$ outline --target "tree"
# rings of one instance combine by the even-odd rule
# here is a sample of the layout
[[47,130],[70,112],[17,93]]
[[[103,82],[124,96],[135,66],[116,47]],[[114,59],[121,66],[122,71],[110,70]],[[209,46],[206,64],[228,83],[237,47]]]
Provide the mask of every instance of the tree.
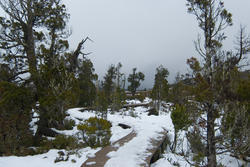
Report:
[[169,87],[168,84],[167,78],[169,74],[168,70],[162,66],[159,66],[156,70],[154,85],[152,91],[152,96],[153,100],[155,100],[157,104],[157,110],[161,109],[160,108],[160,105],[162,100],[167,98],[168,94]]
[[239,82],[237,84],[235,89],[236,93],[236,100],[227,104],[225,107],[225,113],[222,120],[222,124],[223,144],[225,148],[231,152],[231,155],[235,156],[236,158],[244,160],[247,164],[250,161],[246,159],[250,153],[250,147],[249,149],[250,141],[250,133],[249,135],[250,122],[250,78],[246,79],[244,79],[240,78]]
[[12,83],[11,83],[5,81],[0,83],[0,127],[1,125],[0,132],[0,155],[12,155],[14,154],[19,155],[25,152],[25,148],[32,146],[32,132],[30,129],[30,124],[32,117],[32,108],[35,102],[32,94],[30,90],[22,85],[18,86]]
[[112,93],[112,99],[111,110],[113,111],[117,111],[122,108],[125,98],[126,94],[125,93],[124,86],[125,88],[125,82],[126,80],[121,78],[126,75],[123,74],[125,73],[121,73],[122,64],[120,63],[118,63],[116,67],[116,75],[115,79],[116,78],[114,90]]
[[117,110],[119,110],[121,107],[125,97],[125,90],[124,92],[125,81],[123,78],[124,74],[122,73],[121,72],[122,65],[123,64],[119,63],[115,66],[116,65],[111,65],[108,70],[107,73],[104,78],[103,87],[104,92],[106,97],[108,101],[108,105],[110,106],[112,111]]
[[[234,80],[239,68],[239,64],[242,59],[242,57],[245,52],[237,53],[222,51],[222,43],[226,38],[223,32],[224,29],[232,25],[232,14],[227,11],[224,7],[224,3],[219,0],[187,0],[188,12],[196,16],[199,26],[203,32],[204,42],[204,46],[203,48],[200,36],[196,45],[196,49],[203,60],[200,64],[196,58],[190,58],[187,62],[193,72],[192,76],[193,76],[195,83],[193,87],[193,94],[199,106],[196,110],[201,110],[206,116],[205,122],[206,134],[206,138],[207,150],[206,154],[208,167],[213,167],[217,166],[216,154],[220,153],[220,149],[216,147],[219,139],[222,136],[215,136],[215,130],[217,126],[222,127],[214,122],[214,121],[224,115],[222,111],[228,102],[228,100],[233,101],[233,89]],[[242,48],[239,50],[246,50]]]
[[95,102],[95,110],[97,111],[97,115],[99,115],[102,117],[100,118],[107,119],[107,115],[108,105],[109,105],[108,100],[105,94],[104,90],[100,90],[102,91],[97,91],[97,94]]
[[9,82],[13,82],[13,71],[9,68],[8,64],[0,64],[0,82],[4,81]]
[[[0,39],[0,51],[3,53],[0,57],[12,72],[12,77],[14,81],[25,84],[30,86],[33,94],[36,101],[40,103],[38,110],[40,119],[38,125],[37,137],[48,134],[47,132],[51,131],[50,127],[59,127],[63,126],[63,119],[67,108],[76,102],[77,93],[75,85],[76,81],[75,77],[78,66],[76,65],[79,60],[80,55],[85,55],[81,51],[83,45],[88,38],[81,41],[74,52],[67,52],[69,47],[68,41],[66,39],[69,35],[67,28],[67,23],[69,16],[66,11],[65,5],[59,0],[25,0],[21,1],[17,0],[0,0],[0,5],[8,17],[0,17],[0,24],[1,28]],[[48,101],[52,99],[56,104],[54,105]]]
[[189,82],[192,82],[190,78],[187,77],[189,76],[184,76],[183,74],[177,73],[174,83],[172,84],[170,89],[169,90],[169,98],[170,102],[174,103],[175,104],[183,105],[187,102],[189,91],[188,91],[191,83]]
[[133,70],[132,74],[130,74],[128,78],[128,82],[130,82],[130,85],[128,86],[128,90],[131,91],[133,97],[135,94],[137,89],[140,85],[140,82],[143,81],[144,81],[144,77],[145,77],[143,73],[142,72],[138,72],[137,74],[136,70],[138,69],[134,68],[133,68],[132,72]]
[[188,113],[186,107],[183,105],[175,104],[175,105],[172,112],[171,113],[171,118],[174,125],[174,131],[175,129],[174,138],[174,142],[171,149],[175,152],[176,147],[177,143],[177,139],[178,133],[179,131],[184,129],[189,126],[191,122],[190,122]]
[[116,78],[116,69],[115,65],[112,64],[109,68],[105,76],[104,77],[103,89],[105,93],[105,95],[107,99],[109,104],[111,104],[112,100],[111,96],[113,91],[114,91],[115,86],[115,82],[114,81]]
[[79,83],[80,95],[79,100],[79,104],[77,105],[87,107],[93,106],[96,98],[96,88],[94,82],[95,81],[96,81],[98,77],[97,74],[94,73],[94,70],[92,62],[88,59],[85,58],[82,62],[82,64],[79,70],[79,77],[78,79]]
[[55,134],[51,128],[64,129],[64,120],[66,116],[66,111],[67,109],[76,105],[78,101],[79,97],[79,85],[73,73],[68,72],[64,63],[61,59],[56,66],[49,68],[45,66],[39,70],[41,71],[40,77],[41,81],[40,84],[41,86],[39,90],[39,100],[38,98],[39,106],[38,111],[39,117],[37,134],[36,135],[36,139],[39,139],[41,134],[48,136],[55,136]]

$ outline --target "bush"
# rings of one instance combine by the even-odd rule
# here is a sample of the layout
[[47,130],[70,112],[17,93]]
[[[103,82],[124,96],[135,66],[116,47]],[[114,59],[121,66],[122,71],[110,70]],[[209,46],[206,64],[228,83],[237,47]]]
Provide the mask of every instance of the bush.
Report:
[[64,149],[69,150],[76,149],[78,146],[78,142],[77,138],[76,138],[72,136],[59,135],[53,140],[52,141],[52,147],[56,149]]
[[108,99],[105,94],[104,91],[100,91],[98,92],[97,93],[97,97],[95,103],[95,110],[97,111],[97,115],[98,115],[105,119],[107,118],[108,101],[107,99]]
[[65,119],[64,122],[64,128],[67,130],[72,130],[75,125],[75,121],[71,119]]
[[171,114],[171,118],[174,125],[175,130],[177,131],[182,130],[189,126],[191,123],[189,119],[189,115],[187,110],[185,106],[176,104],[174,109]]
[[200,164],[204,159],[204,158],[206,155],[206,145],[202,142],[202,138],[200,134],[200,133],[202,133],[197,130],[193,130],[193,131],[187,133],[187,139],[190,145],[190,148],[194,156],[193,157],[193,161],[197,162],[196,163],[196,164]]
[[174,125],[175,133],[174,138],[174,142],[172,146],[172,150],[174,153],[177,145],[177,139],[178,141],[177,136],[179,131],[182,130],[183,130],[188,127],[191,123],[191,121],[189,119],[189,115],[185,106],[184,105],[180,105],[176,104],[174,109],[173,110],[171,114],[171,118]]
[[104,119],[95,117],[92,117],[87,120],[86,120],[84,124],[81,124],[77,127],[81,132],[83,140],[87,145],[93,148],[100,147],[100,146],[102,147],[110,144],[110,142],[109,140],[111,136],[111,129],[110,131],[111,126],[112,126],[110,122]]
[[41,154],[46,152],[50,150],[51,149],[59,149],[74,150],[82,147],[81,143],[78,143],[78,139],[76,137],[72,136],[68,136],[60,134],[54,138],[56,139],[50,140],[45,137],[44,136],[41,140],[40,147],[37,148],[36,153],[37,154]]
[[32,94],[28,89],[22,86],[18,86],[14,84],[7,82],[0,82],[0,155],[11,155],[15,154],[18,155],[25,154],[27,148],[33,144],[32,135],[29,124],[31,120],[31,116],[32,106],[34,103],[33,99]]

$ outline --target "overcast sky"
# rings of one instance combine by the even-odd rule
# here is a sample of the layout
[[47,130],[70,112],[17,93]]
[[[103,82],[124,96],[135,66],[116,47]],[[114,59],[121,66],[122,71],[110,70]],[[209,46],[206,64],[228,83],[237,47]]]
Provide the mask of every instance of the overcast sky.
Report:
[[[80,40],[88,35],[94,42],[88,42],[86,46],[86,52],[94,52],[89,57],[93,62],[95,68],[101,79],[110,64],[116,64],[120,61],[123,65],[123,71],[127,73],[131,72],[133,67],[137,67],[139,71],[145,72],[144,87],[151,87],[153,83],[156,66],[162,65],[170,70],[169,81],[173,81],[175,76],[178,71],[182,73],[187,71],[186,59],[192,56],[197,56],[194,47],[193,41],[196,40],[199,30],[196,19],[193,15],[187,13],[186,0],[64,0],[70,14],[71,14],[70,25],[73,33],[70,39],[71,46],[75,47]],[[238,31],[241,24],[247,26],[248,32],[250,32],[250,0],[224,0],[226,8],[233,14],[233,20],[234,26],[227,29],[227,35],[231,36],[226,43],[229,49],[232,45],[232,41]]]
[[[70,38],[71,49],[75,48],[80,40],[88,36],[95,42],[87,42],[85,52],[93,52],[89,57],[92,61],[100,79],[102,79],[109,65],[121,62],[123,65],[122,71],[128,75],[134,67],[145,74],[145,80],[142,87],[152,87],[156,67],[162,65],[170,70],[169,82],[172,82],[177,72],[185,73],[188,68],[186,64],[186,59],[194,56],[198,56],[195,51],[193,41],[196,40],[199,30],[196,19],[193,15],[187,13],[186,0],[63,0],[71,16],[69,25],[72,30],[72,35]],[[250,34],[250,0],[224,0],[226,8],[233,14],[233,20],[234,26],[228,28],[225,34],[229,37],[226,43],[227,48],[233,48],[233,40],[239,30],[240,24],[247,26],[247,29]]]

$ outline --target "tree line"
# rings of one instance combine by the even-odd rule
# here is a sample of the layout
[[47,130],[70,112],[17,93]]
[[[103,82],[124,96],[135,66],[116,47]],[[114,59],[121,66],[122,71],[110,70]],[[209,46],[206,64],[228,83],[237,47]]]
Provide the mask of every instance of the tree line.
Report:
[[[75,50],[69,50],[69,43],[67,38],[71,35],[67,25],[69,18],[66,7],[61,0],[0,0],[0,5],[7,17],[0,17],[0,133],[0,155],[18,154],[30,146],[40,146],[44,135],[54,137],[58,134],[51,128],[62,130],[67,126],[65,119],[67,115],[66,110],[76,106],[94,108],[102,118],[106,118],[108,107],[113,111],[119,111],[127,98],[125,92],[127,80],[129,82],[128,89],[135,98],[136,92],[146,75],[134,68],[127,78],[122,71],[122,64],[110,65],[102,81],[99,80],[91,60],[86,56],[90,53],[84,53],[84,44],[90,40],[88,37],[79,42]],[[170,147],[174,153],[178,144],[178,133],[182,130],[186,131],[190,151],[181,153],[191,165],[217,167],[217,155],[227,152],[236,157],[246,159],[250,154],[249,142],[250,138],[248,130],[250,126],[250,77],[242,77],[242,71],[250,66],[244,61],[250,50],[250,41],[245,28],[241,27],[236,39],[236,48],[229,51],[223,49],[223,43],[226,39],[225,29],[232,25],[232,14],[225,9],[223,1],[217,0],[186,0],[188,12],[196,17],[199,27],[204,35],[198,37],[195,47],[202,61],[194,57],[188,59],[187,64],[192,71],[184,75],[178,74],[175,83],[170,85],[167,80],[169,73],[167,68],[160,66],[156,69],[154,84],[151,93],[154,108],[159,111],[164,101],[171,101],[174,105],[171,115],[175,128],[174,142]],[[29,127],[34,113],[38,114],[37,130],[33,133]]]
[[[117,67],[111,65],[107,72],[102,83],[96,87],[98,77],[95,71],[91,60],[87,58],[88,53],[83,53],[84,45],[89,39],[88,37],[79,42],[75,50],[69,50],[69,43],[67,39],[71,34],[67,26],[69,18],[66,7],[61,0],[26,0],[22,1],[14,0],[1,0],[0,5],[5,13],[6,17],[0,17],[0,76],[0,123],[1,127],[0,134],[0,154],[15,154],[21,151],[24,147],[35,145],[39,145],[43,136],[50,136],[54,137],[57,134],[50,128],[65,129],[65,124],[66,110],[71,107],[79,106],[83,107],[88,106],[97,106],[97,109],[102,111],[114,101],[117,103],[111,107],[116,110],[122,98],[125,84],[124,77],[120,70],[122,65],[118,63]],[[129,90],[135,92],[144,76],[141,72],[137,73],[135,68],[127,81],[131,83]],[[34,112],[38,114],[37,131],[33,135],[29,126]]]

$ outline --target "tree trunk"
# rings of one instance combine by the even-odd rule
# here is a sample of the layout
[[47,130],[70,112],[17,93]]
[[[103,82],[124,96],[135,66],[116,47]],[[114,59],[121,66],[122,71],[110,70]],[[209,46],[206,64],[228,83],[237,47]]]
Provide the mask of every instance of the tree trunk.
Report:
[[174,137],[174,141],[172,147],[172,152],[176,153],[175,152],[177,143],[177,130],[175,129]]
[[216,157],[215,139],[214,122],[214,112],[212,108],[213,107],[209,107],[207,114],[207,153],[208,167],[215,167],[217,166]]

